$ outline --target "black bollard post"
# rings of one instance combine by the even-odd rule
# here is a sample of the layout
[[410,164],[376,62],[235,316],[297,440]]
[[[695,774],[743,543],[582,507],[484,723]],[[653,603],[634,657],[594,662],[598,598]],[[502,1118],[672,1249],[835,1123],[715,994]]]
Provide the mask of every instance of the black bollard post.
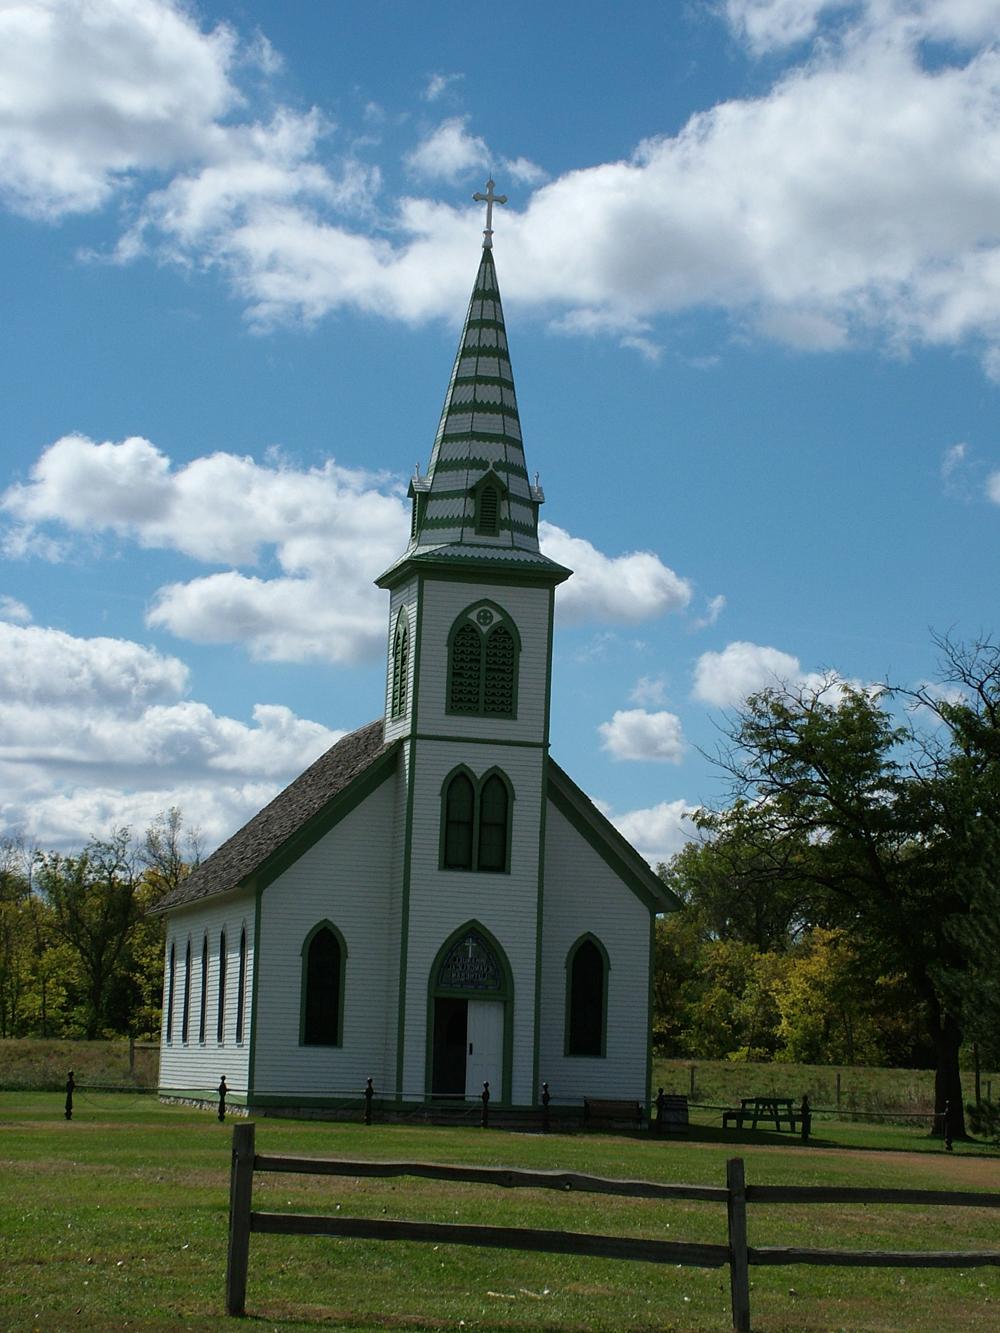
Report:
[[803,1094],[800,1110],[800,1131],[802,1142],[808,1142],[811,1131],[811,1110],[808,1095]]
[[218,1121],[223,1122],[225,1118],[226,1106],[226,1098],[228,1090],[224,1074],[218,1087],[219,1100],[218,1107]]
[[373,1079],[368,1077],[364,1094],[365,1102],[364,1123],[369,1126],[372,1124],[372,1103],[374,1096]]
[[660,1087],[656,1099],[656,1127],[655,1131],[658,1136],[662,1136],[664,1129],[664,1119],[666,1098],[663,1087]]
[[543,1132],[548,1133],[550,1129],[550,1114],[549,1110],[550,1094],[547,1082],[543,1082],[542,1087],[543,1128]]
[[951,1124],[950,1117],[950,1102],[946,1100],[944,1108],[944,1148],[949,1152],[953,1150],[953,1145]]
[[481,1096],[482,1104],[481,1127],[486,1128],[489,1123],[489,1103],[490,1099],[489,1082],[484,1082]]
[[69,1071],[66,1086],[65,1111],[65,1119],[68,1121],[72,1120],[73,1110],[73,1093],[75,1088],[75,1084],[73,1071]]

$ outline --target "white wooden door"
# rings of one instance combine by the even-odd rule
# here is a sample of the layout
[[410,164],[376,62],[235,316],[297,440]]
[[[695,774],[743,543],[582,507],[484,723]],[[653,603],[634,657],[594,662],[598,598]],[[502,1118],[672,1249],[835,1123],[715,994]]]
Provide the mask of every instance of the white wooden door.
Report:
[[489,1082],[492,1102],[502,1100],[502,1064],[504,1007],[502,1002],[470,1000],[467,1007],[467,1030],[466,1099],[475,1099],[481,1096],[484,1082]]

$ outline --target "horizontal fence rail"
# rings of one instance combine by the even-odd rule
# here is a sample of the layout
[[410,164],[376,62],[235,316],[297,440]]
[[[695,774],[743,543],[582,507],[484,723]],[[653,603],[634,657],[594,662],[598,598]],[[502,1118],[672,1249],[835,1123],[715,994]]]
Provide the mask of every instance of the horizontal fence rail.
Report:
[[[979,1252],[879,1251],[749,1246],[747,1235],[747,1205],[841,1203],[1000,1208],[1000,1193],[840,1187],[745,1185],[743,1160],[729,1160],[725,1187],[603,1178],[582,1173],[411,1162],[322,1159],[255,1154],[255,1125],[236,1125],[233,1138],[226,1290],[227,1313],[244,1315],[251,1234],[313,1235],[381,1241],[399,1240],[569,1254],[710,1268],[729,1267],[733,1326],[737,1333],[750,1331],[749,1266],[798,1264],[858,1267],[961,1267],[1000,1266],[1000,1250]],[[728,1244],[671,1241],[546,1229],[252,1211],[253,1174],[274,1173],[393,1178],[402,1176],[510,1188],[529,1188],[663,1200],[680,1199],[727,1205]]]

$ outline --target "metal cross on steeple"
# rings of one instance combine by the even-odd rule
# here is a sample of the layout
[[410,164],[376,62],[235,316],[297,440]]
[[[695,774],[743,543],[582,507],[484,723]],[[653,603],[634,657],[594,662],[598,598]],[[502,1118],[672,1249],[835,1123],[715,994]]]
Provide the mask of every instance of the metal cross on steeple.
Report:
[[492,248],[492,211],[494,203],[507,204],[507,195],[495,195],[494,191],[495,183],[491,176],[487,183],[486,193],[477,192],[472,196],[474,201],[487,203],[486,226],[483,233],[484,237],[483,249]]

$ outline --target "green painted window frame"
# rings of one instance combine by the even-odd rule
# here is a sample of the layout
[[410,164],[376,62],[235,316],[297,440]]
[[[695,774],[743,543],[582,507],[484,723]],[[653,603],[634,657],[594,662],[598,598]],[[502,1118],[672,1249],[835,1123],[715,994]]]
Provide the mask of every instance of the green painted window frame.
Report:
[[[299,1046],[318,1049],[334,1049],[343,1047],[344,1014],[346,991],[346,977],[349,952],[346,940],[339,928],[330,919],[323,919],[313,926],[304,939],[301,951]],[[330,932],[337,944],[340,952],[336,1031],[336,1040],[332,1042],[306,1041],[305,1037],[308,982],[308,967],[309,951],[315,937],[323,930]]]
[[184,984],[181,1027],[183,1044],[187,1045],[189,1040],[190,1026],[191,971],[192,957],[190,935],[186,944]]
[[[517,626],[506,611],[496,603],[489,600],[480,600],[466,607],[453,622],[447,639],[447,665],[445,703],[445,714],[452,716],[474,716],[505,721],[517,719],[520,656],[522,644]],[[510,711],[488,711],[486,707],[488,642],[490,635],[502,627],[512,637],[513,654]],[[476,708],[458,708],[453,706],[453,680],[455,668],[455,645],[458,634],[468,626],[479,635],[478,694]],[[491,611],[493,618],[488,626],[479,625],[474,617],[483,610]]]
[[[585,932],[573,944],[568,951],[565,964],[564,1055],[568,1058],[581,1059],[606,1059],[607,1047],[607,1020],[610,961],[606,948],[601,940],[591,932]],[[582,947],[589,944],[594,947],[600,956],[602,967],[601,1023],[599,1052],[581,1052],[572,1050],[573,1006],[572,1002],[574,965]]]
[[407,710],[408,694],[409,651],[410,647],[409,619],[405,608],[401,608],[397,618],[393,639],[390,708],[390,717],[394,719],[404,716]]
[[226,995],[227,965],[227,940],[225,928],[220,931],[219,944],[219,968],[217,986],[217,1044],[222,1045],[225,1039],[225,1017]]
[[207,1013],[209,950],[208,933],[204,932],[203,939],[201,970],[201,979],[199,1017],[199,1044],[204,1046],[206,1039],[206,1027]]
[[[453,768],[446,776],[441,786],[439,850],[439,869],[448,873],[509,874],[511,865],[513,810],[516,793],[508,776],[499,766],[493,766],[478,777],[464,763]],[[461,866],[449,865],[446,860],[448,816],[448,795],[452,783],[459,777],[466,779],[471,783],[473,793],[472,836],[470,864]],[[488,781],[493,778],[498,778],[505,788],[507,797],[504,857],[503,867],[491,868],[480,866],[480,846],[482,826],[482,793]]]
[[241,927],[237,991],[236,1040],[237,1045],[242,1045],[244,1041],[245,1028],[247,958],[247,934],[245,925]]
[[166,1033],[166,1042],[171,1044],[173,1036],[173,1026],[175,991],[175,943],[172,939],[169,950],[167,978]]

